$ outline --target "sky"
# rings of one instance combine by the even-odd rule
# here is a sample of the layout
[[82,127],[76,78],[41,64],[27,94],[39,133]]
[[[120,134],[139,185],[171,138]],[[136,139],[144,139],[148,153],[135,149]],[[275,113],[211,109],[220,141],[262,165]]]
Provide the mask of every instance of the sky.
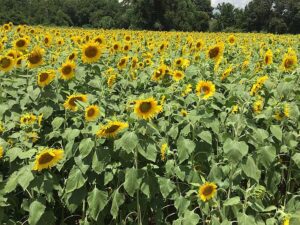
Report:
[[219,4],[217,3],[228,2],[234,5],[235,7],[244,8],[249,1],[250,3],[250,0],[211,0],[213,8],[214,7],[215,7]]

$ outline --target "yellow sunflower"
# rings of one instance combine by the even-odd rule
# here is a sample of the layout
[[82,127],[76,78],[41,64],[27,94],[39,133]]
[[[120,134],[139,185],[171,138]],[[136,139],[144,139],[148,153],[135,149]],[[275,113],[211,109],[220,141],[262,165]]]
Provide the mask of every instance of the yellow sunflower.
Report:
[[42,171],[40,170],[47,169],[53,167],[63,158],[64,153],[65,152],[61,149],[46,148],[40,152],[36,157],[34,164],[33,170]]
[[109,88],[110,86],[110,88],[115,84],[117,76],[114,74],[113,74],[109,76],[107,80],[107,84]]
[[75,75],[75,69],[76,65],[74,61],[68,61],[64,63],[60,69],[61,75],[61,79],[68,80],[72,79]]
[[203,99],[207,99],[211,97],[215,94],[215,85],[210,81],[199,81],[196,87],[196,92],[198,96],[202,96]]
[[40,72],[38,75],[38,82],[37,80],[38,86],[39,86],[43,88],[48,85],[54,80],[55,76],[55,71],[53,70],[48,70],[46,71]]
[[162,111],[162,106],[158,105],[157,101],[152,97],[149,98],[141,100],[136,100],[135,102],[134,111],[135,113],[139,118],[147,120],[152,118],[156,115]]
[[4,57],[0,57],[0,71],[7,72],[12,70],[15,64],[15,62],[13,58],[9,56],[2,56]]
[[207,58],[212,59],[216,61],[217,61],[223,56],[224,48],[224,43],[222,42],[220,42],[215,45],[210,47],[209,48],[207,52]]
[[117,65],[118,69],[121,70],[125,68],[127,64],[129,58],[127,57],[122,57],[119,61]]
[[206,201],[211,199],[216,195],[217,191],[217,187],[215,183],[211,182],[206,182],[206,183],[199,187],[198,194],[199,198],[203,201],[205,202]]
[[267,65],[269,65],[273,63],[273,54],[271,50],[269,49],[265,54],[264,59],[264,63]]
[[176,70],[173,72],[173,79],[178,82],[179,81],[183,79],[185,75],[184,74],[182,71]]
[[4,151],[2,146],[0,146],[0,159],[3,157]]
[[42,63],[43,65],[43,59],[44,51],[43,49],[39,47],[35,47],[31,53],[27,56],[28,63],[28,67],[30,68],[34,68],[40,66]]
[[99,44],[95,42],[90,42],[83,45],[82,50],[82,59],[83,63],[93,63],[98,61],[101,55],[101,49]]
[[263,103],[264,104],[262,99],[260,99],[256,100],[253,104],[253,109],[254,113],[258,114],[262,111],[263,107]]
[[231,64],[223,73],[221,77],[221,79],[222,81],[226,79],[230,74],[233,70],[233,68]]
[[234,45],[236,40],[235,36],[234,35],[230,35],[228,38],[228,41],[230,45]]
[[78,55],[76,51],[72,52],[68,57],[68,60],[73,61],[77,59],[77,55]]
[[25,38],[21,38],[17,39],[14,43],[14,47],[19,50],[23,50],[27,49],[27,48],[29,44],[29,40]]
[[163,144],[162,145],[160,151],[161,149],[161,159],[163,162],[166,158],[166,153],[168,145],[165,143]]
[[97,137],[104,137],[106,138],[115,137],[119,132],[128,127],[128,123],[117,121],[111,121],[106,125],[104,125],[100,127],[96,134]]
[[284,118],[288,118],[290,115],[290,108],[288,104],[284,104],[284,106],[280,108],[281,109],[275,111],[275,113],[274,117],[277,121],[281,121]]
[[33,115],[35,114],[30,113],[26,113],[26,114],[21,115],[20,120],[20,124],[23,125],[30,125],[34,124],[37,120],[37,116]]
[[50,47],[52,42],[52,38],[53,40],[52,35],[48,34],[46,34],[43,40],[43,42],[46,47]]
[[92,105],[88,106],[85,110],[85,120],[88,121],[94,121],[98,118],[100,114],[100,110],[98,106],[94,105]]
[[284,55],[281,66],[281,69],[286,72],[293,71],[295,68],[297,64],[297,54],[293,51],[289,51],[288,53]]
[[187,84],[185,87],[185,88],[181,95],[184,97],[187,96],[191,91],[192,93],[192,89],[193,89],[191,84]]
[[68,96],[65,102],[64,103],[64,107],[69,110],[73,111],[77,111],[78,109],[78,105],[77,107],[76,101],[85,102],[87,102],[87,95],[79,94],[73,94],[75,95]]

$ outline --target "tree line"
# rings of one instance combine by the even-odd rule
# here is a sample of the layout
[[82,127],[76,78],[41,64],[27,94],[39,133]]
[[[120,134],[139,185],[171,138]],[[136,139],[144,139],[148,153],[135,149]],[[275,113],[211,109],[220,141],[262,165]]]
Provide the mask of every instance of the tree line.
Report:
[[121,1],[117,0],[1,0],[0,19],[1,24],[11,21],[15,24],[70,26],[101,28],[107,28],[143,29],[158,30],[205,31],[252,32],[295,33],[300,33],[300,0],[251,0],[244,9],[237,8],[229,3],[223,3],[213,8],[210,0],[125,0]]

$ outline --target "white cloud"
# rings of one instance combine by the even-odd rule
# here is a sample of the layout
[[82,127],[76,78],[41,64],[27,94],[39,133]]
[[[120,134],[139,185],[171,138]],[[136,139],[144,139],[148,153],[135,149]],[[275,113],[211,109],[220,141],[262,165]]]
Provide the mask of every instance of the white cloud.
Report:
[[243,8],[247,5],[246,4],[250,2],[250,0],[211,0],[213,8],[214,7],[215,7],[219,4],[217,3],[228,2],[232,4],[236,7]]

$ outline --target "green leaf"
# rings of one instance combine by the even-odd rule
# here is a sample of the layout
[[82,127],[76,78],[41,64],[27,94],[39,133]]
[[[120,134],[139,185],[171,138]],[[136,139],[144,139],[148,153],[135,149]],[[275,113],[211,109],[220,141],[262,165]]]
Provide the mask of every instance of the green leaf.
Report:
[[159,183],[162,196],[165,198],[174,190],[176,186],[173,184],[171,180],[166,178],[160,177],[158,179],[158,183]]
[[199,135],[200,138],[206,142],[211,145],[212,143],[212,136],[210,132],[208,131],[202,131]]
[[83,159],[87,156],[88,156],[91,151],[93,148],[95,144],[93,143],[95,142],[90,139],[92,138],[85,138],[87,139],[82,139],[79,146],[79,150],[81,154]]
[[119,207],[124,203],[125,199],[124,195],[121,193],[120,193],[118,189],[116,190],[115,190],[113,194],[111,210],[110,209],[111,214],[113,217],[113,219],[117,218],[117,217],[119,214]]
[[106,192],[99,190],[95,187],[94,190],[89,193],[87,201],[89,206],[89,210],[88,208],[89,214],[94,220],[98,220],[98,217],[100,213],[108,203],[108,196]]
[[239,142],[228,138],[225,142],[223,146],[224,152],[230,161],[235,162],[239,162],[243,157],[247,155],[248,151],[248,145],[244,142]]
[[294,161],[298,168],[300,168],[300,153],[295,153],[292,157],[293,161]]
[[45,210],[46,207],[40,202],[36,200],[30,204],[29,211],[29,216],[28,221],[30,225],[36,225],[39,221],[43,214],[44,214]]
[[247,163],[242,165],[242,169],[243,171],[246,175],[247,176],[254,179],[255,181],[259,182],[260,174],[261,176],[261,171],[260,171],[255,163],[255,162],[251,156],[250,155],[247,159]]
[[129,168],[131,169],[127,169],[125,175],[124,189],[126,190],[129,195],[133,197],[136,190],[138,190],[140,188],[141,178],[141,171],[134,168]]
[[66,189],[65,187],[66,193],[69,193],[75,190],[80,188],[84,185],[86,180],[83,176],[81,172],[78,168],[74,167],[72,167],[74,168],[70,171],[69,176],[66,183]]
[[240,198],[241,197],[237,196],[226,200],[223,205],[226,206],[230,206],[239,204],[241,201],[240,202]]
[[5,185],[4,190],[5,193],[9,193],[16,189],[16,188],[18,184],[18,171],[15,171],[14,173],[10,175]]
[[192,211],[186,210],[186,213],[185,211],[184,217],[182,221],[182,225],[197,225],[200,219],[199,215],[195,213]]
[[60,117],[56,117],[51,123],[53,128],[53,130],[58,130],[63,123],[64,122],[64,118]]
[[240,225],[256,225],[255,219],[251,216],[245,215],[247,214],[239,213],[237,217],[238,223]]
[[182,196],[180,196],[176,198],[174,204],[174,205],[178,211],[179,216],[184,214],[184,213],[189,206],[190,205],[190,201],[186,199]]
[[282,141],[282,130],[280,126],[278,125],[272,125],[270,128],[272,134],[280,141]]
[[188,159],[190,154],[194,151],[195,147],[196,146],[194,142],[188,139],[186,139],[181,136],[178,138],[177,145],[178,153],[179,163],[181,163],[187,159]]
[[30,183],[34,178],[34,177],[31,170],[28,166],[21,168],[19,172],[18,173],[18,182],[22,187],[24,191],[27,187],[28,187]]
[[257,157],[258,162],[262,164],[265,168],[268,168],[275,159],[276,157],[276,151],[275,147],[271,146],[265,146],[258,149],[258,159]]
[[139,141],[137,135],[133,132],[125,132],[127,133],[123,134],[122,138],[115,142],[118,148],[122,147],[127,153],[129,153],[133,152],[133,151],[137,145]]

